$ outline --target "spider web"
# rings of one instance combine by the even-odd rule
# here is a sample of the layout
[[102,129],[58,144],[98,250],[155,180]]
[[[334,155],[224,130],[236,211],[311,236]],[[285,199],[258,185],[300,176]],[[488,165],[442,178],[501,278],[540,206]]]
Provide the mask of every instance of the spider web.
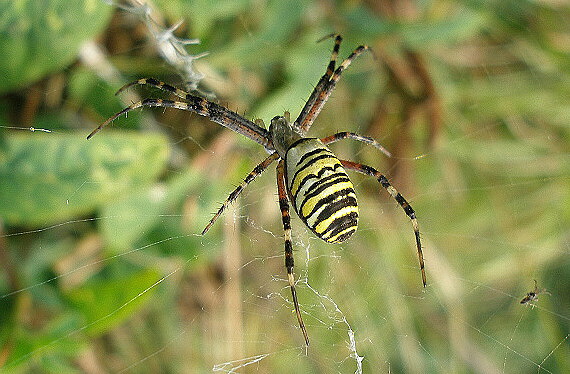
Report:
[[[203,370],[218,372],[265,371],[267,367],[279,367],[280,362],[298,362],[302,365],[331,367],[340,372],[370,372],[379,366],[382,372],[446,372],[450,366],[488,373],[530,372],[556,373],[552,366],[568,349],[569,331],[562,328],[555,333],[548,330],[570,322],[570,314],[555,307],[556,299],[565,297],[563,288],[553,287],[527,305],[520,305],[521,298],[533,289],[533,282],[513,266],[500,266],[503,278],[525,279],[512,285],[480,281],[488,276],[483,273],[464,276],[464,263],[453,261],[453,245],[447,249],[445,243],[463,241],[472,244],[470,252],[484,251],[486,246],[498,248],[514,247],[520,253],[557,255],[557,249],[521,244],[496,238],[492,235],[474,235],[460,231],[439,231],[430,227],[430,214],[420,214],[430,284],[425,291],[421,289],[409,223],[388,197],[365,196],[360,235],[340,246],[327,246],[307,232],[297,218],[293,219],[297,285],[302,312],[311,338],[311,347],[305,347],[295,319],[283,268],[282,239],[272,171],[246,190],[243,197],[226,212],[217,232],[200,237],[195,233],[177,236],[165,236],[135,248],[80,265],[73,265],[66,271],[1,296],[4,302],[48,285],[72,283],[75,276],[92,272],[125,257],[137,263],[143,254],[158,246],[191,237],[199,238],[202,249],[223,248],[213,259],[225,274],[224,278],[202,286],[189,296],[211,298],[211,304],[203,303],[197,311],[184,316],[148,349],[129,357],[115,367],[120,372],[138,372],[149,365],[159,365],[165,356],[174,355],[184,362],[187,352],[195,350],[193,340],[200,335],[201,343],[212,347],[202,357]],[[188,259],[165,259],[160,274],[150,286],[137,288],[134,296],[99,319],[59,332],[50,340],[9,363],[8,369],[25,371],[53,354],[69,341],[89,339],[89,328],[115,317],[149,294],[160,313],[169,314],[178,305],[164,305],[160,294],[176,288],[185,288],[185,278],[194,271],[193,262],[212,258],[202,252]],[[22,236],[45,234],[93,220],[100,221],[111,217],[69,221],[35,230],[1,234],[4,242]],[[437,201],[444,204],[450,191],[435,191],[409,197],[414,204]],[[423,330],[449,340],[449,355],[442,354],[423,338]],[[450,192],[452,197],[474,190],[528,188],[525,184],[492,185]],[[206,148],[209,158],[230,162],[236,155]],[[470,308],[485,305],[486,313],[480,318],[470,312]],[[184,221],[184,214],[162,215],[163,220]],[[255,164],[256,151],[246,151],[247,164]],[[356,190],[365,189],[366,180],[355,178]],[[541,263],[545,260],[531,256],[525,261]],[[411,162],[435,157],[428,154]],[[74,196],[69,195],[64,200],[73,204]],[[87,365],[85,357],[80,356],[80,365]],[[129,328],[128,320],[117,329]],[[569,246],[567,242],[563,252],[567,258]],[[525,341],[530,335],[537,345]],[[494,254],[486,260],[496,261]]]
[[[536,173],[523,181],[514,169],[499,178],[464,184],[451,168],[437,174],[437,162],[442,159],[462,160],[476,174],[478,159],[469,159],[460,150],[473,150],[472,140],[482,136],[491,126],[452,137],[446,147],[407,159],[397,159],[396,166],[419,170],[417,182],[401,185],[393,182],[418,213],[429,285],[422,289],[410,223],[395,202],[373,181],[353,176],[362,212],[358,234],[342,245],[326,245],[307,231],[297,217],[293,217],[297,288],[303,316],[312,344],[307,348],[297,325],[283,263],[283,242],[273,169],[257,179],[205,237],[198,235],[214,210],[246,173],[265,156],[262,149],[245,145],[234,133],[222,133],[211,145],[189,137],[180,130],[169,143],[173,156],[164,180],[181,176],[189,164],[205,182],[182,191],[183,200],[172,208],[149,214],[168,230],[137,229],[143,217],[125,211],[71,220],[30,230],[16,228],[0,235],[0,253],[10,253],[27,266],[19,267],[22,286],[7,290],[12,267],[8,261],[1,278],[0,305],[18,304],[22,314],[2,325],[13,326],[12,337],[26,329],[28,341],[8,340],[0,356],[8,372],[64,371],[101,372],[356,372],[399,372],[556,373],[570,369],[570,310],[567,291],[570,247],[567,218],[563,211],[569,179],[567,154],[551,147],[538,157],[529,144],[527,154],[503,153],[503,164],[547,165],[556,172]],[[106,222],[128,221],[142,237],[130,247],[107,249],[100,241],[101,232],[87,236],[86,224],[99,229]],[[130,292],[101,314],[88,315],[89,309],[98,310],[113,290],[89,283],[105,277],[122,280]],[[79,192],[98,181],[85,178],[61,198],[61,206],[76,204]],[[190,142],[200,150],[198,161],[183,159],[179,147]],[[534,279],[551,294],[542,293],[525,306],[519,301],[534,288]],[[59,130],[37,127],[21,130],[55,138],[63,135]],[[27,240],[38,245],[22,255],[15,246]],[[165,185],[158,182],[147,189],[152,196],[162,196]],[[348,158],[353,148],[340,144],[330,148]],[[530,207],[520,205],[520,197],[530,192],[536,196]],[[382,170],[385,160],[375,155],[373,164],[391,177],[394,169]],[[53,246],[54,237],[74,244],[60,248]],[[71,295],[84,295],[94,289],[93,299],[75,300]],[[538,226],[542,223],[551,228],[548,236]],[[334,120],[323,111],[323,123]],[[539,203],[549,206],[550,213],[538,208]],[[525,210],[537,211],[530,219]],[[481,202],[468,204],[482,194]],[[367,158],[365,150],[355,156]],[[343,100],[342,92],[334,100]]]

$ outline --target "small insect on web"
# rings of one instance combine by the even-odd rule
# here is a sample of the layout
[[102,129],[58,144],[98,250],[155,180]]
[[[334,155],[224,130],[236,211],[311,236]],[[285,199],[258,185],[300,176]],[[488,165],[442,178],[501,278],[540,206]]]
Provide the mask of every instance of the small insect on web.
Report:
[[545,289],[539,289],[537,285],[537,281],[535,279],[534,282],[535,286],[533,291],[528,292],[520,302],[520,304],[527,304],[533,301],[539,300],[538,299],[538,295],[543,293],[545,294],[552,295]]
[[301,220],[316,236],[329,243],[339,243],[345,241],[356,231],[358,223],[358,209],[356,193],[346,171],[350,170],[374,177],[400,206],[412,222],[423,285],[427,285],[418,224],[415,212],[403,196],[392,186],[384,175],[372,167],[355,162],[339,159],[328,149],[327,145],[345,139],[352,139],[372,146],[389,156],[388,151],[374,139],[351,132],[340,132],[321,139],[305,137],[308,131],[325,104],[344,71],[356,58],[369,48],[364,45],[357,47],[337,68],[336,61],[342,39],[340,35],[334,34],[326,37],[336,37],[330,60],[325,73],[318,82],[295,121],[291,122],[288,112],[272,119],[268,130],[262,127],[262,121],[253,122],[222,106],[153,78],[143,78],[123,86],[118,92],[137,84],[151,86],[178,96],[182,101],[148,98],[130,105],[105,121],[88,135],[88,140],[105,126],[123,114],[141,107],[152,107],[173,108],[197,113],[262,145],[270,155],[253,169],[229,196],[201,233],[205,234],[224,211],[254,179],[266,170],[273,162],[277,161],[277,185],[285,243],[285,264],[296,315],[307,346],[309,339],[301,314],[295,288],[293,251],[291,234],[290,203]]

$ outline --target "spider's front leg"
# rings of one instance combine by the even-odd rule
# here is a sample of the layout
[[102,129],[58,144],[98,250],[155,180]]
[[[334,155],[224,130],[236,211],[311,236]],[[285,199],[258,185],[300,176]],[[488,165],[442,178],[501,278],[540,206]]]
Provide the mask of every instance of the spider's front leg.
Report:
[[284,161],[280,160],[277,167],[277,179],[279,202],[281,212],[284,231],[285,245],[285,264],[287,271],[288,281],[291,291],[296,314],[301,329],[304,336],[306,345],[309,346],[309,339],[301,314],[297,298],[293,269],[294,269],[294,264],[291,234],[291,226],[289,208],[289,203],[285,183],[285,174]]
[[[342,39],[340,35],[336,34],[335,43],[329,64],[325,73],[318,82],[295,122],[298,131],[302,134],[306,134],[322,109],[340,78],[342,74],[356,58],[364,52],[370,49],[367,45],[362,45],[358,47],[335,69],[339,49]],[[335,37],[335,34],[330,35]]]
[[225,210],[229,204],[236,200],[243,190],[258,176],[266,170],[269,165],[279,158],[279,154],[276,152],[274,152],[263,161],[254,168],[244,179],[231,193],[221,206],[217,212],[212,218],[203,230],[201,235],[205,235],[209,230],[215,222],[221,215]]

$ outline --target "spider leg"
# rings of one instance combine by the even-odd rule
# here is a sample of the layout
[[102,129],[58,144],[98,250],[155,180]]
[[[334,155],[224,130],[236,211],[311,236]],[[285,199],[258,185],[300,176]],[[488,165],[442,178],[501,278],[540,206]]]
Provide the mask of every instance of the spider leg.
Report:
[[125,108],[111,117],[101,124],[87,136],[87,140],[92,137],[105,126],[120,116],[138,108],[145,107],[154,107],[173,108],[197,113],[198,114],[210,118],[210,120],[244,136],[262,145],[268,150],[273,150],[273,146],[269,134],[267,130],[244,118],[238,114],[224,107],[197,96],[187,95],[184,102],[161,99],[154,99],[150,98],[135,103]]
[[345,168],[356,171],[369,176],[375,177],[382,186],[399,204],[412,222],[412,224],[416,241],[417,251],[422,277],[423,286],[426,287],[427,284],[426,279],[425,268],[423,254],[421,246],[420,236],[417,219],[414,211],[407,201],[405,199],[389,182],[385,176],[375,169],[369,166],[362,164],[344,160],[339,160]]
[[345,139],[351,139],[359,141],[369,145],[373,146],[389,157],[391,157],[391,153],[387,150],[379,143],[374,139],[370,137],[362,136],[358,134],[350,132],[340,132],[333,135],[320,139],[322,143],[326,145]]
[[313,91],[309,99],[305,105],[296,121],[299,131],[303,135],[307,133],[310,127],[322,109],[339,79],[343,71],[360,55],[365,51],[370,49],[367,45],[362,45],[356,48],[333,72],[328,69],[335,66],[333,58],[335,59],[338,53],[338,49],[342,40],[341,35],[337,35],[333,52],[329,65],[326,72],[321,79]]
[[248,174],[237,188],[233,190],[225,201],[203,230],[201,234],[204,235],[211,227],[228,206],[230,204],[236,199],[247,186],[250,183],[258,176],[266,170],[269,165],[279,158],[278,152],[274,152],[263,161],[259,164]]
[[[326,36],[318,41],[319,42],[325,39],[330,37],[335,36],[335,42],[329,63],[325,72],[313,90],[309,98],[306,102],[296,121],[295,122],[295,126],[301,131],[303,131],[301,125],[304,120],[307,116],[311,110],[321,93],[325,88],[334,72],[337,57],[338,57],[340,45],[342,41],[342,37],[338,34],[332,34]],[[307,133],[305,131],[303,134]]]
[[161,81],[154,78],[143,78],[132,82],[128,83],[123,86],[117,91],[115,95],[119,95],[121,93],[125,90],[135,85],[146,85],[154,87],[164,91],[169,92],[185,100],[190,94],[183,90]]
[[277,179],[279,202],[281,212],[284,231],[285,243],[285,265],[287,270],[288,280],[299,325],[303,333],[306,345],[309,346],[309,338],[301,315],[296,292],[294,276],[293,272],[294,264],[291,234],[291,228],[289,208],[289,202],[285,185],[285,176],[284,161],[282,160],[278,163],[277,170]]

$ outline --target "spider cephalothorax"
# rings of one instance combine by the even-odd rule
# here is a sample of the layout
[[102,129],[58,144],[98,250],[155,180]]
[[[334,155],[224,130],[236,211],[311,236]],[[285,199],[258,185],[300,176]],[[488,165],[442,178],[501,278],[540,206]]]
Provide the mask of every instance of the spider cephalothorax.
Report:
[[119,92],[135,84],[152,86],[171,93],[184,100],[146,99],[133,104],[112,116],[89,134],[88,139],[113,120],[125,113],[144,106],[153,107],[173,108],[194,112],[249,138],[263,146],[271,154],[253,169],[229,196],[201,233],[206,233],[228,205],[238,197],[245,187],[277,160],[277,186],[285,240],[285,264],[297,318],[307,345],[309,341],[298,303],[293,272],[294,266],[289,208],[289,201],[305,225],[318,237],[329,243],[343,242],[357,230],[358,212],[356,194],[345,170],[352,170],[376,178],[381,185],[398,203],[411,220],[413,228],[424,288],[426,283],[423,257],[417,220],[414,211],[405,199],[389,182],[385,176],[372,167],[355,162],[338,159],[325,145],[349,138],[374,146],[389,156],[388,152],[374,139],[349,132],[342,132],[320,139],[305,136],[327,100],[344,70],[368,47],[359,45],[336,69],[336,60],[342,39],[340,35],[335,35],[335,43],[326,72],[320,79],[296,120],[291,122],[288,113],[273,118],[268,130],[228,109],[153,78],[143,78],[122,87]]

